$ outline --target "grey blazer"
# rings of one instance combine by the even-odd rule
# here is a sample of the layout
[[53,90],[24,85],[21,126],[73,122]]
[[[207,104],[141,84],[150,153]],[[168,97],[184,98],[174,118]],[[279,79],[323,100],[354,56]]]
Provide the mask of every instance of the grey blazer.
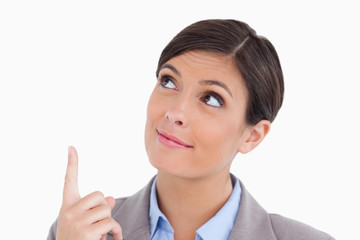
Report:
[[[305,224],[277,215],[267,213],[256,201],[249,193],[240,181],[242,191],[241,196],[241,202],[236,221],[232,230],[229,240],[335,240],[332,237]],[[149,207],[150,191],[154,179],[152,179],[145,188],[130,197],[116,199],[116,203],[111,216],[121,225],[123,232],[123,236],[125,240],[150,240]],[[56,221],[51,228],[49,233],[48,240],[55,240],[56,232]],[[106,239],[113,240],[111,232]],[[237,179],[232,175],[232,180]]]

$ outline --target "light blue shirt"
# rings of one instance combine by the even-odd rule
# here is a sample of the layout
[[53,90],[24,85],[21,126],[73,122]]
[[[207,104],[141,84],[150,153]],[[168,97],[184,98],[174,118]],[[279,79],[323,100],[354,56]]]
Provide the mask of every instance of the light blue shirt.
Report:
[[[227,240],[229,237],[236,219],[236,218],[240,204],[241,192],[241,187],[237,178],[233,188],[232,193],[228,200],[225,204],[216,214],[216,215],[209,220],[196,231],[196,240]],[[156,191],[156,178],[152,185],[150,199],[150,211],[149,209],[150,225],[151,235],[150,240],[174,240],[174,231],[166,217],[160,210],[158,206]]]

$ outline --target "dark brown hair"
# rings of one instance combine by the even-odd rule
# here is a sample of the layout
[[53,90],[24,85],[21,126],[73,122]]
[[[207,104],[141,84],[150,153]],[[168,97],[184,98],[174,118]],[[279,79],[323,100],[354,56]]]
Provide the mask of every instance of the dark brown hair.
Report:
[[201,50],[213,52],[233,57],[234,62],[244,80],[248,95],[246,118],[247,123],[253,125],[264,119],[269,120],[271,123],[275,118],[282,104],[284,91],[283,76],[279,59],[274,47],[265,37],[257,35],[255,31],[245,23],[235,20],[229,20],[211,19],[197,22],[185,28],[173,38],[163,50],[160,57],[156,73],[157,78],[161,68],[168,60],[185,52],[192,50]]

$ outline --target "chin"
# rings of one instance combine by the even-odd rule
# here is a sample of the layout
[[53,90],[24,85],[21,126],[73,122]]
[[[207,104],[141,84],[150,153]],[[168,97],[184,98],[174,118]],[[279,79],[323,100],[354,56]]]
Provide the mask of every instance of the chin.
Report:
[[167,173],[165,174],[174,176],[183,177],[189,177],[189,168],[185,167],[182,162],[179,164],[178,160],[168,158],[164,159],[163,157],[159,157],[155,158],[148,155],[150,164],[160,172]]

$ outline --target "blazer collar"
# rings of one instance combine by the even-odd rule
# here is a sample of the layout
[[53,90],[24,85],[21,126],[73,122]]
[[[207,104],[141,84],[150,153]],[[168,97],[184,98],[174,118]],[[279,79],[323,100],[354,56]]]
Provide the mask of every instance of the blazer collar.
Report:
[[[151,187],[154,180],[153,177],[150,182],[141,190],[134,195],[128,198],[123,198],[117,199],[116,205],[112,213],[113,218],[120,223],[123,230],[123,235],[124,239],[150,239],[149,207]],[[240,180],[240,185],[242,190],[241,197],[241,201],[237,217],[230,236],[229,240],[245,239],[260,240],[277,240],[273,232],[269,215],[255,200],[246,189]],[[231,174],[232,180],[238,180],[235,176]]]
[[[242,191],[241,196],[241,201],[237,217],[230,236],[229,240],[245,239],[260,240],[276,240],[272,227],[269,215],[257,202],[250,194],[239,179]],[[237,178],[231,174],[231,178]]]

